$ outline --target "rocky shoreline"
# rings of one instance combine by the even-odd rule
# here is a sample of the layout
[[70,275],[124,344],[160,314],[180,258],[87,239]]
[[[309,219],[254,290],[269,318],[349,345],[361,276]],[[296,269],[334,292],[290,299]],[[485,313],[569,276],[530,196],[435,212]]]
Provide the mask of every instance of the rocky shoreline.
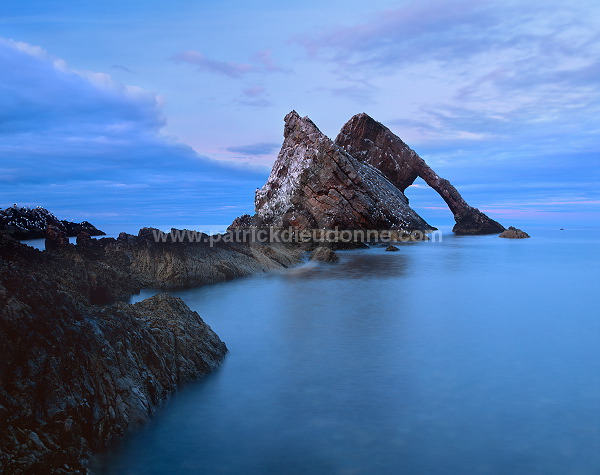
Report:
[[80,234],[77,245],[70,244],[59,235],[49,242],[52,251],[39,251],[0,233],[0,346],[3,357],[0,366],[0,472],[20,474],[39,473],[86,473],[85,459],[133,427],[145,421],[169,394],[181,385],[205,374],[217,367],[227,351],[226,346],[202,319],[180,299],[162,294],[133,305],[124,302],[144,286],[164,289],[217,282],[293,265],[300,261],[304,251],[297,246],[253,243],[207,243],[155,242],[151,229],[142,229],[138,236],[122,234],[119,239],[105,238],[94,240],[84,233]]

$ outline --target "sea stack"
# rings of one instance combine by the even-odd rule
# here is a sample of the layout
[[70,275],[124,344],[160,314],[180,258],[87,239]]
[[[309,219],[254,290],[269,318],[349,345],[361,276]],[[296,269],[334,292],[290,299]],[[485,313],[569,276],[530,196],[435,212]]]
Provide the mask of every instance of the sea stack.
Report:
[[506,228],[477,209],[469,206],[456,189],[449,181],[438,176],[417,153],[386,127],[373,119],[365,113],[354,115],[344,126],[334,142],[355,158],[376,168],[382,173],[398,188],[403,191],[414,182],[416,178],[420,177],[444,199],[454,216],[456,223],[452,231],[457,234],[494,234],[501,233]]
[[383,230],[393,229],[429,231],[435,229],[428,224],[408,205],[408,201],[403,192],[372,164],[364,160],[358,160],[323,134],[308,117],[301,118],[295,110],[285,116],[284,142],[266,184],[255,193],[256,220],[262,225],[286,228],[290,226],[299,229]]

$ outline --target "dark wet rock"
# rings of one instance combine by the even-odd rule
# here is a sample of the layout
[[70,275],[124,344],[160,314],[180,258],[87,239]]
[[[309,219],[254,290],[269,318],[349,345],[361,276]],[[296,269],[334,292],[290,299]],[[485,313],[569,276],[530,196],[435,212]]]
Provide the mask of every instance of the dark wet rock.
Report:
[[87,246],[91,245],[92,241],[90,234],[84,231],[81,231],[77,236],[76,240],[76,244],[79,246]]
[[[177,233],[170,233],[157,234],[158,242],[145,231],[140,237],[106,245],[107,252],[125,256],[129,263],[128,268],[143,281],[147,287],[164,288],[185,287],[215,283],[276,269],[288,267],[296,264],[301,260],[302,250],[297,246],[284,243],[254,242],[250,239],[246,242],[236,241],[232,234],[209,236],[201,233],[197,234]],[[178,236],[182,239],[173,240],[172,236]],[[164,236],[166,242],[160,242]]]
[[385,250],[386,251],[390,252],[394,252],[399,251],[399,248],[393,245],[388,245]]
[[510,226],[510,227],[500,234],[499,237],[504,238],[515,239],[530,238],[530,236],[525,232],[512,226]]
[[331,243],[332,250],[345,250],[364,249],[368,249],[369,245],[365,242],[357,241],[351,241],[347,242],[337,242]]
[[293,110],[285,117],[284,142],[267,183],[256,192],[255,205],[257,216],[265,225],[285,228],[289,226],[302,229],[335,229],[413,229],[428,230],[432,228],[408,206],[408,201],[402,192],[374,167],[363,161],[358,160],[344,151],[323,134],[310,119],[301,117]]
[[344,125],[335,142],[347,152],[361,161],[371,164],[380,171],[395,185],[403,191],[414,182],[417,177],[421,177],[427,184],[440,194],[454,215],[456,223],[452,231],[458,234],[493,234],[502,232],[504,227],[477,209],[469,206],[450,182],[438,176],[425,162],[421,157],[386,127],[366,114],[362,113],[354,116]]
[[312,251],[310,259],[311,261],[326,262],[333,263],[339,261],[339,256],[329,247],[324,246],[320,246]]
[[180,385],[207,373],[218,365],[226,351],[226,347],[205,323],[179,299],[162,294],[134,305],[119,303],[106,307],[84,305],[78,295],[58,283],[43,271],[44,258],[34,269],[24,261],[0,261],[0,381],[0,398],[2,425],[0,436],[0,472],[20,474],[39,473],[72,473],[85,471],[82,461],[92,452],[102,448],[129,428],[144,422],[167,396]]
[[228,231],[232,230],[241,229],[249,229],[253,227],[260,227],[260,223],[256,216],[252,216],[248,214],[245,214],[236,218],[235,218],[231,225],[228,227]]
[[77,223],[61,220],[47,210],[41,207],[32,208],[15,206],[4,209],[0,209],[0,232],[3,232],[17,239],[29,239],[42,238],[46,237],[46,231],[49,225],[57,228],[68,236],[75,236],[81,232],[84,231],[93,236],[104,235],[105,233],[99,230],[87,221]]
[[0,232],[0,402],[0,473],[57,473],[63,465],[68,473],[84,470],[82,460],[137,424],[146,420],[166,396],[180,385],[205,373],[216,366],[223,356],[225,347],[199,317],[180,300],[164,295],[133,305],[123,303],[142,287],[169,288],[212,283],[294,265],[302,259],[301,247],[282,244],[243,243],[227,242],[223,236],[212,237],[215,242],[156,242],[153,229],[144,229],[136,236],[121,233],[119,238],[90,239],[85,233],[79,233],[78,245],[58,246],[51,252],[41,252]]
[[65,220],[61,220],[60,222],[68,236],[72,237],[77,235],[83,231],[91,236],[101,236],[106,234],[102,231],[98,230],[97,228],[87,221],[83,221],[79,223],[70,222]]
[[70,245],[68,236],[65,232],[56,226],[52,225],[48,225],[46,232],[45,248],[50,251],[62,249],[66,248]]

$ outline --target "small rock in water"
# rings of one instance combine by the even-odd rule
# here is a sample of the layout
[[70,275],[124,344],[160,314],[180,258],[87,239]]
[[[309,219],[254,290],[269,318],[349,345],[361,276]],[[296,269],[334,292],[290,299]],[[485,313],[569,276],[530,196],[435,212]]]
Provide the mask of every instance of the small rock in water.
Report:
[[399,251],[399,248],[393,245],[389,245],[385,250],[386,251],[394,252]]
[[530,238],[530,236],[525,232],[512,226],[510,226],[507,230],[503,231],[499,236],[499,237],[504,238],[517,239],[526,238]]
[[312,252],[311,257],[311,261],[328,262],[332,263],[339,261],[339,257],[331,248],[323,246],[319,246]]

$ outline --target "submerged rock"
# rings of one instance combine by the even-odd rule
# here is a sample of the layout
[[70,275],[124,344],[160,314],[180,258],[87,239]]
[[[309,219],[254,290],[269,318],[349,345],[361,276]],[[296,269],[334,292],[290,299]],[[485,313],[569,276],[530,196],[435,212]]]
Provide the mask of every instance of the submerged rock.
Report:
[[380,171],[396,186],[403,191],[414,182],[416,178],[420,177],[442,197],[454,215],[456,223],[452,231],[458,234],[489,234],[500,233],[504,230],[503,226],[477,209],[469,206],[450,182],[438,176],[426,163],[421,157],[386,127],[366,114],[362,113],[353,116],[344,126],[334,142],[351,155],[364,162],[372,165]]
[[530,238],[530,236],[525,232],[512,226],[509,227],[509,228],[502,232],[499,236],[499,237],[504,238],[515,239]]
[[394,252],[399,251],[399,248],[393,245],[389,245],[385,250],[385,251]]
[[339,257],[331,248],[324,246],[320,246],[312,251],[310,259],[312,261],[326,262],[333,263],[339,261]]
[[310,119],[301,117],[293,110],[285,117],[284,142],[267,182],[256,194],[255,205],[257,217],[263,225],[279,227],[292,227],[304,229],[385,229],[432,230],[430,226],[408,206],[408,201],[404,194],[379,171],[369,163],[358,160],[335,144],[320,131]]

